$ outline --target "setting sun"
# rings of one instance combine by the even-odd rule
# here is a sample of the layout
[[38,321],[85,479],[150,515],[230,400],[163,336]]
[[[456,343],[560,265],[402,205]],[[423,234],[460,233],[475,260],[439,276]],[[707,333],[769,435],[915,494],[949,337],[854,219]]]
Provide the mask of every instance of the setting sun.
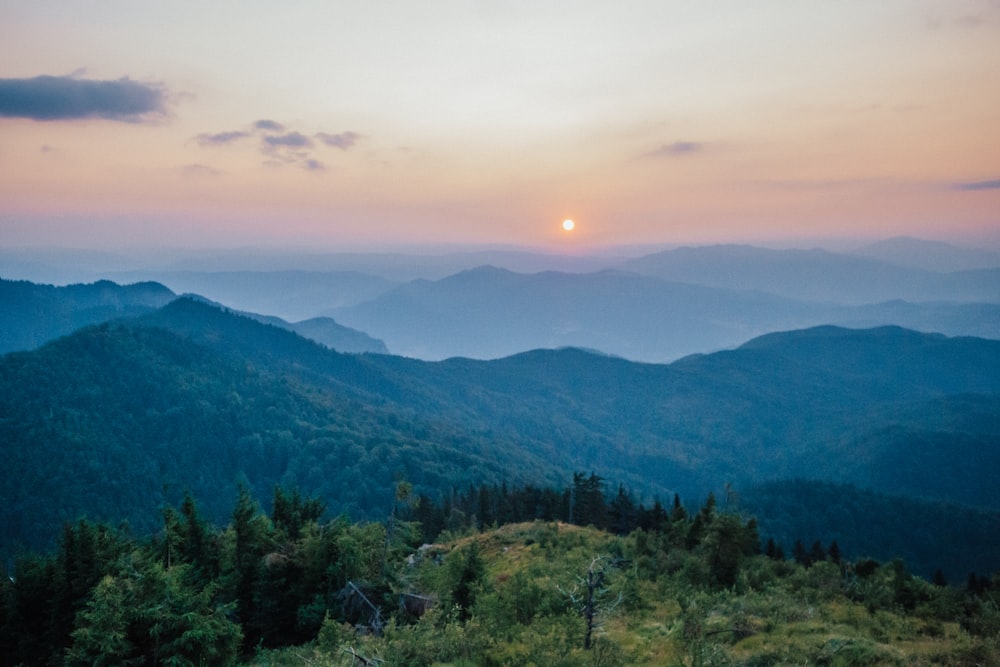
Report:
[[567,219],[562,222],[562,227],[565,231],[569,232],[574,230],[575,226],[575,222],[571,219]]

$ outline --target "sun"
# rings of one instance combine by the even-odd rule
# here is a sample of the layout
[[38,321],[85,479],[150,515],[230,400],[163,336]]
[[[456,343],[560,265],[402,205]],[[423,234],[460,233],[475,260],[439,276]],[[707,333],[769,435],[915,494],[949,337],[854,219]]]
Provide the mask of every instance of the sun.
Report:
[[567,219],[562,222],[562,227],[564,231],[569,232],[573,231],[575,227],[575,222],[571,219]]

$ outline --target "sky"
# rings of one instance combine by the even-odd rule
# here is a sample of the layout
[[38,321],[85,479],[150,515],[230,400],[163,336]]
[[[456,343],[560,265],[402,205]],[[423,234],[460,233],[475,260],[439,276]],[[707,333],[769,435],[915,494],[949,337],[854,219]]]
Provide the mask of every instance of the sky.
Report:
[[[634,244],[745,242],[772,245],[788,239],[875,239],[904,235],[976,245],[1000,243],[1000,0],[658,0],[498,1],[271,1],[0,0],[0,245],[88,247],[248,247],[352,248],[413,244],[500,244],[568,250]],[[577,221],[571,233],[561,227],[566,217]]]

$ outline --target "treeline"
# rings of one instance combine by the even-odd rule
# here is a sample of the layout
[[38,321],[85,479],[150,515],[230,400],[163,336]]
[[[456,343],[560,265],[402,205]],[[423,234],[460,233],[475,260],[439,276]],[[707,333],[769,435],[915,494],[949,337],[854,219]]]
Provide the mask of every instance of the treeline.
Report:
[[[246,488],[240,491],[229,525],[219,530],[204,520],[193,497],[160,512],[161,529],[154,537],[139,539],[122,530],[82,520],[65,526],[54,554],[21,557],[0,586],[0,651],[9,665],[115,665],[124,664],[229,665],[263,651],[312,642],[323,633],[343,638],[347,627],[373,634],[414,623],[439,600],[452,610],[440,621],[455,630],[486,611],[487,587],[483,562],[473,547],[449,556],[421,582],[412,575],[414,561],[435,562],[434,548],[419,547],[430,536],[451,540],[502,524],[536,521],[538,546],[545,550],[565,549],[557,522],[591,525],[621,536],[610,548],[609,563],[627,565],[633,603],[640,606],[646,583],[673,577],[684,589],[714,591],[744,588],[782,575],[776,566],[797,568],[769,545],[766,557],[761,551],[756,522],[719,509],[712,494],[697,511],[688,511],[676,496],[671,506],[636,504],[624,488],[607,497],[600,476],[577,473],[567,490],[487,485],[451,493],[441,504],[414,495],[408,482],[397,483],[384,522],[352,523],[343,517],[324,521],[325,503],[276,487],[269,515],[264,513]],[[853,595],[875,608],[895,606],[911,610],[936,600],[930,584],[910,577],[900,561],[887,570],[871,560],[856,565],[837,561],[832,548],[823,551],[825,579],[835,575],[852,586]],[[553,590],[545,593],[543,608],[529,603],[508,622],[529,623],[542,608],[556,617],[575,618],[572,605]],[[969,596],[992,595],[995,582],[981,577],[971,579]],[[542,595],[538,584],[524,581],[525,590]],[[951,606],[940,614],[958,613]]]
[[[678,494],[674,495],[672,505],[667,509],[658,499],[648,506],[635,500],[634,496],[621,484],[612,497],[606,493],[607,482],[600,475],[576,472],[570,486],[564,489],[529,485],[511,488],[506,484],[471,485],[464,491],[454,490],[439,503],[424,494],[410,506],[408,516],[420,524],[425,541],[431,541],[444,531],[484,530],[488,527],[528,521],[558,521],[583,526],[589,526],[618,535],[625,535],[637,529],[660,532],[687,526],[688,513]],[[697,513],[690,524],[691,538],[696,544],[701,528]],[[714,510],[716,498],[710,493],[706,502]],[[751,520],[750,524],[756,527],[756,520]]]
[[[133,659],[150,664],[227,664],[258,649],[300,644],[316,637],[324,619],[373,626],[372,609],[394,609],[394,565],[441,532],[466,533],[490,526],[537,520],[570,522],[625,534],[638,529],[666,535],[679,546],[695,546],[705,538],[716,507],[712,496],[694,517],[689,517],[677,497],[670,512],[657,503],[649,509],[631,502],[623,488],[610,502],[604,495],[601,477],[576,473],[568,490],[486,485],[453,494],[441,505],[413,494],[409,483],[399,483],[385,522],[351,523],[344,517],[324,522],[325,503],[276,488],[270,515],[264,514],[247,489],[241,489],[228,527],[216,530],[202,517],[193,498],[187,495],[179,508],[167,507],[161,512],[162,531],[143,541],[123,530],[83,520],[65,525],[55,554],[19,558],[2,588],[0,648],[11,664],[120,664]],[[758,550],[755,524],[724,516],[718,520],[725,536],[712,559],[712,578],[720,586],[732,584],[738,559]]]

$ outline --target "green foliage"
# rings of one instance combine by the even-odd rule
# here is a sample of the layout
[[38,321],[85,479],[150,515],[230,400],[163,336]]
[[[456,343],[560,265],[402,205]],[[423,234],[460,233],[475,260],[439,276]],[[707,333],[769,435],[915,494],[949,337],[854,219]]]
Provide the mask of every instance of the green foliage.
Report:
[[[256,665],[309,665],[342,667],[376,659],[385,665],[498,665],[507,664],[600,665],[774,665],[991,664],[1000,659],[998,601],[1000,578],[973,577],[965,589],[936,585],[911,575],[903,563],[816,561],[806,566],[756,553],[756,523],[716,508],[710,500],[693,516],[662,521],[658,532],[635,528],[626,537],[556,522],[520,523],[435,544],[405,558],[399,550],[386,564],[386,528],[381,524],[305,521],[294,540],[244,492],[238,497],[231,524],[221,532],[202,522],[191,498],[179,510],[165,509],[163,536],[143,542],[86,522],[68,526],[58,552],[47,558],[25,558],[17,563],[15,579],[0,588],[0,639],[11,664],[113,664],[230,665],[241,659]],[[377,633],[359,632],[359,625],[372,627],[371,618],[356,617],[347,591],[358,589],[384,620]],[[672,537],[681,526],[686,537],[700,517],[704,528],[700,541],[689,550]],[[67,600],[74,611],[61,639],[54,619],[64,618]],[[300,497],[292,506],[315,506]]]
[[66,655],[66,665],[98,665],[159,664],[183,666],[210,665],[231,665],[235,660],[241,637],[240,627],[226,617],[232,608],[214,603],[214,583],[199,590],[188,583],[188,565],[178,565],[168,569],[141,552],[134,552],[122,558],[117,573],[104,577],[93,590],[86,607],[79,615],[72,636],[73,642]]

